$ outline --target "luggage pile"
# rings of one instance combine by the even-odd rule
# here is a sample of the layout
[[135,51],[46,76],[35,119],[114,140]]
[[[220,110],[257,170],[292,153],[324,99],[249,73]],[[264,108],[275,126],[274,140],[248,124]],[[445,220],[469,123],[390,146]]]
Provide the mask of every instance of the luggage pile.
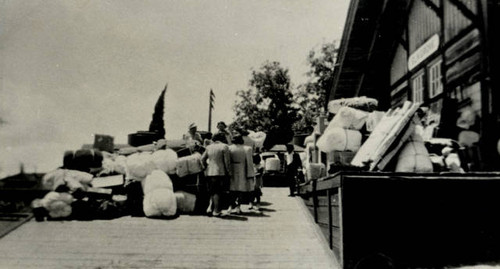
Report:
[[330,113],[334,115],[328,124],[326,128],[317,141],[316,145],[320,151],[327,154],[327,164],[329,173],[333,173],[340,170],[349,169],[354,169],[351,165],[352,160],[361,147],[361,146],[380,119],[382,112],[373,110],[379,105],[376,100],[364,97],[351,98],[335,100],[331,101],[328,106]]
[[[406,101],[402,107],[383,112],[375,111],[377,103],[369,98],[363,97],[331,101],[328,107],[330,112],[335,114],[315,144],[319,150],[327,154],[328,174],[344,170],[387,171],[425,173],[434,171],[434,166],[419,129],[421,109],[419,104]],[[318,173],[307,172],[314,175]]]
[[33,211],[37,220],[42,221],[46,219],[74,219],[79,220],[102,219],[109,219],[127,215],[153,217],[171,217],[181,214],[189,214],[196,213],[198,197],[203,197],[203,189],[200,183],[203,177],[203,168],[200,152],[203,148],[193,149],[175,141],[171,143],[162,139],[150,144],[133,147],[123,148],[115,152],[102,151],[95,149],[82,149],[74,151],[66,151],[63,158],[63,166],[46,174],[42,181],[43,187],[49,192],[41,199],[35,199],[32,203]]

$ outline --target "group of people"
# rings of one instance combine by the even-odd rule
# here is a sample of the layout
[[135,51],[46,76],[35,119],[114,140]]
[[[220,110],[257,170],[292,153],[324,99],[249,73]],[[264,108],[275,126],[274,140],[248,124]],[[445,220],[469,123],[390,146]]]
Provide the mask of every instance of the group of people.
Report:
[[206,168],[205,173],[205,177],[208,184],[208,190],[210,198],[208,207],[206,210],[207,214],[214,216],[221,216],[224,203],[228,206],[227,213],[241,213],[240,204],[249,204],[249,210],[259,210],[258,205],[260,201],[262,182],[262,170],[260,157],[255,150],[255,145],[244,130],[230,132],[224,122],[219,122],[217,125],[218,131],[211,137],[203,139],[197,131],[195,123],[189,126],[189,131],[184,137],[185,140],[190,141],[194,144],[203,145],[204,150],[200,159]]

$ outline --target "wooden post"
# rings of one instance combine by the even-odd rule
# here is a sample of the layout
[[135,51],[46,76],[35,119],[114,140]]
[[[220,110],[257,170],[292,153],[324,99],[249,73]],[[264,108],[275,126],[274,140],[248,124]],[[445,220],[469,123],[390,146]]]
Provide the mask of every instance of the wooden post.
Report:
[[333,242],[332,227],[333,223],[332,216],[332,212],[331,193],[331,189],[329,189],[325,192],[327,192],[327,196],[328,202],[327,201],[328,211],[328,218],[329,244],[331,250],[333,247]]
[[313,201],[314,217],[315,223],[318,223],[318,200],[316,187],[317,185],[316,179],[313,179],[312,182],[312,195]]

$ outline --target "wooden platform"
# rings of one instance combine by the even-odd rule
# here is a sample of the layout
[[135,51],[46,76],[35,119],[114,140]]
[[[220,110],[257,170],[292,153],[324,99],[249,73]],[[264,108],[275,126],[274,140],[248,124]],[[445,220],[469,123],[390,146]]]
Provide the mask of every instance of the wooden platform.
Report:
[[264,188],[262,214],[245,212],[241,215],[232,215],[222,218],[183,215],[175,219],[165,220],[125,217],[109,221],[63,221],[41,222],[30,221],[0,240],[0,268],[58,268],[62,267],[79,268],[337,268],[338,264],[327,243],[300,198],[287,197],[288,190],[284,188]]

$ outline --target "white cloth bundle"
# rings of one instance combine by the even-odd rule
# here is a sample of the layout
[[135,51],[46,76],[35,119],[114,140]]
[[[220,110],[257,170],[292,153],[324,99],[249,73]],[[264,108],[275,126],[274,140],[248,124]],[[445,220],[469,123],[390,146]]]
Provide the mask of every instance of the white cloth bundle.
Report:
[[151,174],[144,179],[142,183],[144,195],[143,206],[144,213],[147,217],[162,216],[172,216],[176,214],[177,206],[176,199],[173,192],[173,186],[171,181],[167,174],[160,170],[154,170]]
[[340,108],[343,107],[351,107],[359,109],[370,112],[374,110],[378,105],[378,101],[377,100],[372,98],[368,98],[365,96],[360,96],[362,97],[345,98],[333,100],[328,103],[328,110],[330,113],[337,114]]
[[113,173],[115,172],[123,175],[126,174],[126,163],[127,157],[123,155],[117,155],[119,156],[111,155],[112,154],[105,156],[102,163],[102,172],[107,173]]
[[386,113],[379,111],[374,111],[370,113],[369,113],[367,118],[366,121],[366,128],[368,132],[372,132],[380,121],[384,115]]
[[306,167],[306,177],[308,180],[317,179],[325,176],[326,174],[326,169],[324,164],[322,163],[309,163]]
[[58,186],[63,185],[67,185],[71,191],[75,191],[77,189],[84,189],[89,185],[93,178],[93,175],[88,173],[74,170],[62,169],[57,169],[44,175],[42,179],[42,184],[45,189],[51,190],[55,190]]
[[41,201],[42,206],[47,210],[50,217],[55,218],[62,218],[67,217],[71,215],[72,211],[71,203],[73,202],[73,197],[68,193],[49,192],[45,196]]
[[398,160],[395,171],[398,172],[416,172],[418,173],[433,172],[433,168],[432,163],[427,150],[420,135],[414,133],[408,140],[403,147],[399,153]]
[[190,213],[194,211],[195,207],[196,200],[196,196],[193,194],[182,191],[178,191],[174,193],[176,199],[177,205],[177,211],[180,213]]
[[265,161],[265,170],[268,171],[279,171],[280,169],[280,159],[277,157],[270,157],[272,158],[267,158]]
[[147,153],[136,153],[131,155],[127,158],[126,165],[126,179],[133,179],[141,181],[146,177],[154,170],[157,168],[153,161],[151,154]]
[[360,148],[362,136],[360,132],[356,130],[351,130],[334,127],[326,130],[322,136],[318,139],[317,144],[318,148],[322,151],[327,153],[335,150],[342,151],[351,151],[356,152]]
[[264,132],[260,131],[256,132],[250,131],[248,135],[255,143],[255,147],[258,148],[262,148],[267,135]]
[[144,194],[146,194],[150,192],[155,189],[159,189],[164,188],[169,189],[173,191],[173,185],[171,180],[169,176],[164,172],[160,170],[155,170],[141,182],[143,189]]
[[143,210],[146,216],[149,217],[172,216],[176,215],[177,208],[176,199],[172,190],[168,189],[155,189],[150,193],[144,196],[143,205]]
[[312,134],[308,136],[304,139],[304,145],[308,145],[310,143],[314,143],[314,139],[315,133]]
[[175,174],[176,172],[176,167],[178,156],[177,158],[177,153],[171,149],[167,149],[165,150],[159,150],[153,153],[152,156],[153,161],[158,169],[159,169],[168,174]]
[[327,130],[335,127],[347,129],[358,130],[362,128],[365,123],[368,116],[368,113],[360,110],[348,107],[341,107],[338,112],[330,122],[327,128]]

